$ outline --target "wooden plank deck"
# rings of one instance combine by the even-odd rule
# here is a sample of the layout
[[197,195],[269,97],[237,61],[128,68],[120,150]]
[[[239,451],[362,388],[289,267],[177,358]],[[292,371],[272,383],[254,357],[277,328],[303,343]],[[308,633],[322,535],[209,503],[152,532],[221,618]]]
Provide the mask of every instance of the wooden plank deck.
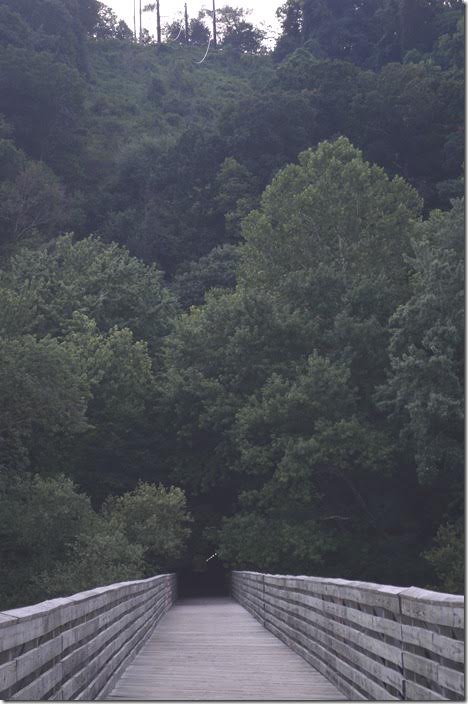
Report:
[[304,700],[341,700],[346,699],[338,690],[304,660],[268,631],[235,601],[227,598],[181,600],[163,618],[132,662],[128,665],[106,700],[157,700],[161,701],[188,700],[194,701],[233,700]]

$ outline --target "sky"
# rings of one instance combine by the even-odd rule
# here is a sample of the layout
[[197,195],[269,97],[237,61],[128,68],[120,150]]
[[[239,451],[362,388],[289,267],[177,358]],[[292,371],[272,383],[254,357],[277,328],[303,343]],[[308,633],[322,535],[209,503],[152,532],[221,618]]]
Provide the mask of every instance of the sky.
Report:
[[[258,25],[262,23],[273,28],[274,33],[278,30],[278,24],[275,14],[276,8],[282,4],[282,0],[217,0],[217,6],[229,5],[252,10],[248,20]],[[182,16],[185,0],[160,0],[162,25]],[[104,0],[104,3],[112,8],[120,18],[124,19],[131,28],[133,28],[133,0]],[[187,0],[189,17],[197,16],[201,8],[212,9],[212,0]],[[155,13],[149,12],[143,14],[143,26],[150,30],[151,35],[155,33]],[[143,6],[155,0],[142,0]]]

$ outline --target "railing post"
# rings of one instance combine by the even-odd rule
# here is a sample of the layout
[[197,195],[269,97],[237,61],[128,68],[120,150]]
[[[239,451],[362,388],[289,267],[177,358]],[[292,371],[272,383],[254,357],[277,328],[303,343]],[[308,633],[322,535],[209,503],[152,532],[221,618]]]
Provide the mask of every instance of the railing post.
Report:
[[262,574],[262,613],[263,611],[262,618],[262,624],[265,628],[266,621],[265,614],[266,610],[265,589],[265,574]]
[[103,696],[110,688],[118,675],[137,651],[157,623],[173,604],[175,591],[175,575],[160,575],[149,579],[118,583],[30,606],[6,611],[0,616],[0,698],[9,700],[84,699],[92,700]]
[[352,699],[390,700],[462,700],[464,693],[464,596],[443,594],[414,587],[409,588],[354,581],[303,576],[269,575],[260,573],[238,572],[236,576],[237,598],[259,621]]

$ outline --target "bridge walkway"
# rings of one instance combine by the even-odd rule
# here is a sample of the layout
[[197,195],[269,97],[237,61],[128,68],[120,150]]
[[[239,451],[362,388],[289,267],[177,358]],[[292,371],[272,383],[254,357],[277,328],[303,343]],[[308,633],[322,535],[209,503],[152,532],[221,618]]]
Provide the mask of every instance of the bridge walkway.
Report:
[[131,663],[125,669],[106,700],[302,700],[344,700],[344,696],[323,676],[266,629],[233,599],[217,597],[181,600],[165,615]]

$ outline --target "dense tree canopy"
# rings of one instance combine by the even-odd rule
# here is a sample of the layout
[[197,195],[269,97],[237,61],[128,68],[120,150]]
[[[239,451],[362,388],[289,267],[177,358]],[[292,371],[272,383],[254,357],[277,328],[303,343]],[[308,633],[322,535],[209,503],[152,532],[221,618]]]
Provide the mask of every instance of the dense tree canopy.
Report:
[[190,18],[188,38],[178,21],[166,28],[165,42],[157,46],[148,32],[137,43],[130,28],[98,0],[4,0],[0,5],[0,555],[2,608],[110,582],[175,569],[203,569],[207,555],[216,551],[226,566],[418,585],[458,592],[463,588],[463,310],[464,14],[461,0],[287,0],[278,10],[282,30],[273,48],[242,7],[218,7],[218,43],[199,64],[212,31],[209,11]]
[[[300,154],[298,164],[283,169],[264,192],[260,208],[245,220],[237,289],[234,293],[213,293],[202,308],[195,308],[182,318],[168,341],[167,375],[165,385],[167,425],[178,429],[173,438],[169,477],[185,486],[201,505],[213,496],[228,515],[215,529],[221,555],[232,564],[272,570],[334,571],[351,576],[357,568],[370,579],[403,579],[409,563],[397,564],[394,551],[404,544],[406,553],[416,558],[423,531],[413,511],[420,498],[416,468],[402,462],[397,429],[383,414],[377,398],[391,371],[391,332],[388,319],[410,296],[411,267],[408,259],[420,222],[420,202],[414,190],[398,177],[390,180],[381,169],[367,164],[346,139]],[[421,561],[414,572],[422,580],[425,568]],[[378,571],[369,564],[369,555],[378,561]]]
[[139,484],[135,490],[106,505],[101,512],[94,511],[88,498],[65,476],[48,477],[27,474],[17,477],[2,477],[0,488],[0,544],[2,587],[2,599],[5,606],[17,603],[18,578],[22,583],[21,600],[45,598],[86,588],[97,583],[109,583],[130,578],[150,576],[157,570],[163,570],[180,556],[190,521],[182,493],[173,487],[167,490],[162,487],[149,484]]

